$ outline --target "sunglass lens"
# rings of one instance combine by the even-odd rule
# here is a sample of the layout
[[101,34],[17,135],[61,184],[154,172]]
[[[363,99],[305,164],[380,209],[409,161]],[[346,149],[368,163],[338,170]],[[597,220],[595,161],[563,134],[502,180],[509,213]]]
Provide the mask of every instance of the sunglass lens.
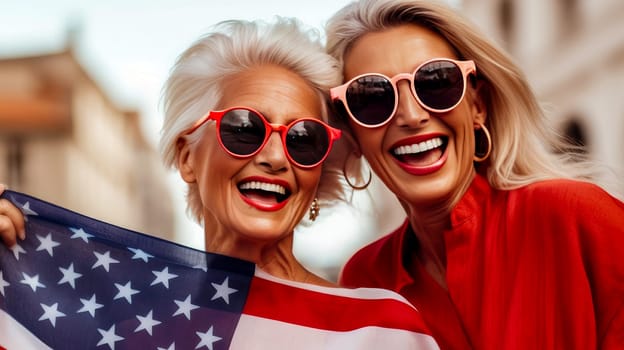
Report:
[[262,119],[254,112],[244,109],[235,109],[226,113],[222,118],[220,124],[220,137],[223,144],[231,153],[242,156],[246,156],[254,153],[263,144],[265,137],[266,129]]
[[458,103],[462,96],[464,89],[464,83],[461,69],[455,63],[448,61],[434,61],[423,66],[415,73],[414,82],[414,86],[416,94],[425,105],[432,109],[445,110],[454,106]]
[[346,100],[351,114],[361,123],[372,126],[381,124],[387,120],[392,115],[395,105],[395,98],[394,89],[391,83],[384,77],[376,75],[368,75],[357,79],[352,82],[347,89],[346,94]]
[[329,137],[327,129],[320,123],[309,120],[297,122],[289,128],[286,137],[286,148],[291,158],[296,162],[304,166],[311,166],[316,164],[323,160],[327,153],[329,148]]

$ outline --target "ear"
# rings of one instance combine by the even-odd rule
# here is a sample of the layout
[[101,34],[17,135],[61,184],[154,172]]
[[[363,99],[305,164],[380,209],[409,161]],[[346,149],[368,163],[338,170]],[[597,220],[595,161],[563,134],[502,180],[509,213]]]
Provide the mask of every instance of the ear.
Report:
[[194,172],[194,166],[192,152],[192,148],[188,141],[185,137],[179,137],[176,143],[176,155],[177,167],[181,177],[185,182],[190,183],[196,183],[196,178]]
[[352,153],[359,158],[362,156],[361,148],[358,141],[354,136],[353,130],[350,124],[348,114],[344,105],[341,101],[336,99],[332,102],[331,107],[331,112],[335,113],[336,119],[333,126],[341,129],[342,133],[340,144],[342,144],[341,149],[347,152]]
[[477,124],[485,124],[487,117],[487,107],[483,96],[483,92],[485,88],[483,80],[477,80],[476,86],[472,91],[472,106],[471,106],[473,118],[473,123],[476,127]]

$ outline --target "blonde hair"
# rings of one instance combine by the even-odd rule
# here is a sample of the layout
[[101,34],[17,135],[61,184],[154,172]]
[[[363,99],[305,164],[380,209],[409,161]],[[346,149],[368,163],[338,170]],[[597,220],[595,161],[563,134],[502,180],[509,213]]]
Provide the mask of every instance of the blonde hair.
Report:
[[544,179],[559,178],[569,178],[587,180],[597,173],[580,154],[571,155],[568,151],[573,148],[549,124],[543,111],[523,74],[510,57],[476,30],[474,26],[447,5],[429,0],[360,0],[347,5],[329,20],[326,28],[328,52],[342,64],[351,44],[365,34],[404,24],[412,24],[425,27],[439,34],[453,47],[460,59],[472,60],[476,63],[478,79],[484,82],[480,91],[487,107],[487,125],[492,137],[492,152],[487,162],[478,165],[478,172],[484,172],[493,188],[512,189]]
[[[214,108],[221,97],[221,84],[233,75],[261,65],[272,64],[288,69],[304,78],[317,93],[323,108],[321,117],[327,122],[329,118],[327,105],[329,88],[340,83],[340,73],[335,60],[324,51],[318,31],[313,29],[305,29],[301,23],[294,19],[276,17],[275,22],[229,20],[215,25],[212,31],[198,40],[179,56],[165,84],[162,98],[165,118],[161,133],[160,148],[165,165],[170,168],[177,168],[177,155],[176,142],[183,132],[192,126],[194,122]],[[323,167],[319,188],[319,197],[339,197],[341,188],[337,174],[325,163]],[[198,222],[203,222],[202,205],[197,186],[189,183],[187,195],[187,209]]]

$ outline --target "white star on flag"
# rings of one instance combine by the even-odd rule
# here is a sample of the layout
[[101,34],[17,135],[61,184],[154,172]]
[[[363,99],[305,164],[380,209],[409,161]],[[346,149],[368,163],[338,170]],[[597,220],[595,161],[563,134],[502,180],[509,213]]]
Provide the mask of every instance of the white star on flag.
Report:
[[137,315],[137,319],[138,319],[140,323],[139,325],[135,330],[135,332],[140,332],[138,331],[145,330],[151,337],[152,333],[152,327],[162,323],[160,321],[154,320],[152,316],[153,310],[149,310],[151,311],[145,316],[143,316]]
[[119,263],[119,261],[111,257],[110,258],[110,253],[111,252],[107,251],[103,254],[94,251],[95,257],[96,255],[97,260],[92,267],[92,269],[94,269],[99,266],[101,266],[108,272],[109,272],[110,264],[115,263]]
[[0,294],[5,295],[5,291],[4,287],[7,287],[11,285],[5,280],[4,280],[2,271],[0,271]]
[[178,310],[172,315],[175,316],[180,314],[184,314],[189,321],[191,319],[190,314],[191,311],[195,309],[199,308],[199,306],[193,305],[191,302],[191,296],[190,293],[184,301],[173,300],[178,306]]
[[207,266],[204,264],[199,264],[194,266],[193,267],[193,268],[203,270],[201,271],[207,272],[208,270]]
[[[25,204],[21,206],[21,210],[22,212],[25,216],[32,215],[34,215],[35,216],[39,214],[30,209],[30,202],[26,202]],[[26,220],[28,219],[26,218],[25,218]]]
[[13,253],[13,254],[17,261],[18,259],[19,261],[19,254],[26,254],[26,252],[19,244],[15,244],[14,246],[10,248]]
[[57,242],[52,240],[51,233],[47,233],[49,234],[45,237],[42,237],[38,235],[37,236],[40,242],[40,244],[36,251],[46,250],[50,256],[51,257],[53,257],[53,248],[58,246],[61,244]]
[[38,287],[41,288],[46,288],[44,287],[46,286],[39,282],[39,276],[38,274],[34,276],[30,276],[25,273],[22,273],[24,277],[24,279],[20,281],[22,283],[30,286],[34,293]]
[[158,347],[157,350],[175,350],[175,342],[174,342],[167,348]]
[[129,281],[124,285],[120,285],[122,284],[115,283],[115,285],[118,289],[118,294],[114,297],[115,301],[116,299],[125,298],[128,303],[132,305],[132,296],[138,293],[139,293],[139,291],[131,288],[131,281]]
[[89,238],[91,238],[94,236],[86,232],[81,228],[77,229],[78,228],[69,228],[74,234],[69,238],[74,239],[80,238],[86,243],[90,242],[89,241]]
[[236,290],[238,289],[230,288],[228,284],[229,278],[230,277],[226,277],[224,281],[220,284],[215,283],[211,283],[214,288],[216,289],[216,293],[214,295],[211,300],[215,300],[219,298],[221,298],[227,303],[225,304],[229,304],[229,295],[234,293],[238,291]]
[[95,318],[95,311],[100,308],[104,306],[103,305],[96,302],[96,297],[94,293],[91,298],[89,300],[80,298],[81,303],[82,301],[83,307],[76,312],[78,313],[85,312],[89,312],[93,318],[94,316]]
[[110,349],[114,350],[115,346],[115,342],[125,339],[115,334],[115,324],[108,329],[109,330],[98,329],[98,331],[102,335],[102,339],[97,343],[97,346],[104,345],[104,344],[108,345]]
[[71,263],[68,268],[64,269],[66,268],[59,267],[59,269],[63,275],[62,279],[57,283],[60,284],[67,283],[71,285],[72,289],[75,289],[75,280],[83,275],[74,271],[73,263]]
[[49,306],[42,303],[39,305],[41,305],[44,310],[44,311],[43,315],[39,318],[39,321],[48,320],[50,321],[53,327],[55,327],[56,323],[56,318],[58,317],[62,317],[66,316],[65,314],[59,311],[58,310],[58,303],[54,303],[54,304]]
[[209,350],[213,350],[213,344],[223,338],[213,335],[213,326],[211,326],[208,331],[204,332],[205,333],[200,332],[196,332],[196,334],[200,337],[200,341],[196,347],[195,349],[197,349],[203,346],[207,347]]
[[134,248],[128,247],[128,250],[132,251],[134,254],[132,258],[133,260],[136,259],[140,259],[144,261],[144,262],[148,262],[149,259],[155,257],[152,255],[147,253],[140,249],[136,249]]
[[156,285],[154,284],[162,283],[168,290],[169,286],[169,280],[170,280],[177,277],[178,276],[174,274],[170,274],[168,271],[168,267],[166,267],[161,271],[152,271],[152,272],[156,277],[152,283],[151,282],[151,286]]

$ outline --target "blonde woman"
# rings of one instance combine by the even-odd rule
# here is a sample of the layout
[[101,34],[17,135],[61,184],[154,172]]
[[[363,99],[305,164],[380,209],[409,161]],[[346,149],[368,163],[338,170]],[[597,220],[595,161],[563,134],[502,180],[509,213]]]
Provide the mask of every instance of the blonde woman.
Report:
[[342,115],[343,133],[354,138],[354,153],[363,155],[375,173],[397,197],[409,216],[401,227],[357,252],[343,269],[340,282],[347,286],[370,286],[388,288],[401,293],[418,308],[442,349],[624,349],[624,204],[588,180],[591,168],[583,163],[572,163],[554,150],[566,147],[546,126],[544,114],[520,69],[501,51],[450,8],[429,0],[360,0],[344,7],[327,22],[328,50],[342,65],[344,84],[331,89],[332,98]]

